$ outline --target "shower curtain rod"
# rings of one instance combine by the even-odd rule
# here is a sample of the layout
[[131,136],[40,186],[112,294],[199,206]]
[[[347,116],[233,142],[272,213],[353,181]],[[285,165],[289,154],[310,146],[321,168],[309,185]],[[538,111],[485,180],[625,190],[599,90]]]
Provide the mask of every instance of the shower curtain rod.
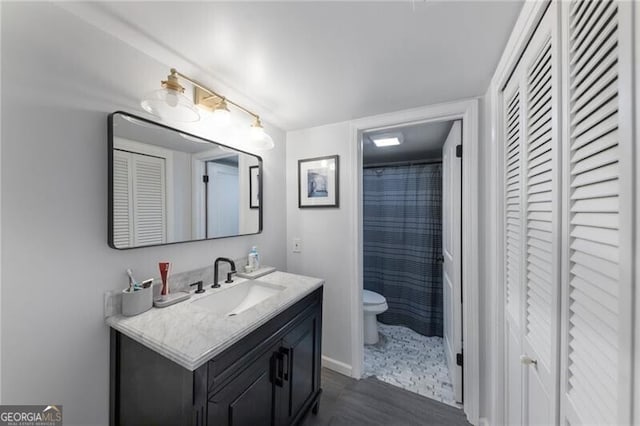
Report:
[[435,159],[433,160],[422,160],[410,161],[392,162],[382,163],[368,164],[363,166],[363,169],[374,168],[389,166],[419,165],[424,164],[433,164],[442,163],[442,159]]

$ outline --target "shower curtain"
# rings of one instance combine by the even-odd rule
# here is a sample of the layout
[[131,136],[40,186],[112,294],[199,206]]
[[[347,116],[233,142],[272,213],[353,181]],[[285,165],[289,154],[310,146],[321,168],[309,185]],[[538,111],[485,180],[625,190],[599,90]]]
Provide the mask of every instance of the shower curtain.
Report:
[[443,326],[442,263],[438,260],[442,253],[442,164],[403,165],[364,169],[363,178],[364,189],[363,193],[364,213],[363,229],[364,257],[364,288],[384,295],[389,306],[388,311],[378,317],[380,321],[386,324],[406,326],[423,335],[430,336],[443,336]]

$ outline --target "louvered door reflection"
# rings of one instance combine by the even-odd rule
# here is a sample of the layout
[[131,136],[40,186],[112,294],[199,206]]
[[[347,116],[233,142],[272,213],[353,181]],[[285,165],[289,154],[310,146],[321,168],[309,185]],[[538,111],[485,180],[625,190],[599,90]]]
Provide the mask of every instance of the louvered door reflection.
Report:
[[116,247],[130,247],[132,242],[133,230],[133,223],[130,219],[132,213],[131,186],[130,180],[131,172],[131,155],[125,152],[114,150],[113,169],[113,242]]
[[631,251],[631,193],[623,191],[631,182],[630,164],[631,140],[630,134],[620,129],[621,111],[625,106],[621,101],[620,56],[628,53],[618,44],[622,18],[628,14],[620,11],[629,4],[607,1],[572,1],[565,9],[563,22],[567,25],[569,53],[567,75],[569,157],[565,163],[570,173],[566,192],[568,199],[568,277],[565,289],[564,311],[563,368],[563,424],[630,424],[631,362],[630,335],[631,313],[630,301],[631,291],[630,264],[627,256]]
[[113,231],[114,245],[119,248],[124,248],[165,243],[167,233],[166,214],[166,170],[165,159],[157,157],[119,150],[114,150],[113,171]]
[[156,157],[137,154],[132,154],[132,162],[134,217],[134,246],[161,244],[166,243],[166,192],[165,159]]

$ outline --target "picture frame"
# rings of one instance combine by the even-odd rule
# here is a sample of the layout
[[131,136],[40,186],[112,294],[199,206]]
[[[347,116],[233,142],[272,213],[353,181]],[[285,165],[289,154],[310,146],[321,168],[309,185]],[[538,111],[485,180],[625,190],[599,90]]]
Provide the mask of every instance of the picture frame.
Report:
[[298,208],[339,208],[339,155],[328,156],[305,159],[298,160]]
[[249,209],[258,209],[260,206],[260,168],[259,166],[249,166],[249,203],[250,201]]

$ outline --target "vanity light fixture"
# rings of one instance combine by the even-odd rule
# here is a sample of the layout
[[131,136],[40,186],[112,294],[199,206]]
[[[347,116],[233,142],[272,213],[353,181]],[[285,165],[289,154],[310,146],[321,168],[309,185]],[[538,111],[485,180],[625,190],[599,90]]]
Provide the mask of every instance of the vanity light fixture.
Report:
[[190,99],[183,95],[185,88],[178,82],[178,72],[173,68],[166,80],[161,81],[162,88],[146,94],[141,102],[141,105],[145,111],[168,121],[181,122],[195,122],[200,119],[200,115]]
[[[172,68],[166,80],[161,82],[162,88],[146,95],[140,104],[146,111],[168,121],[177,122],[192,122],[199,121],[201,115],[195,106],[212,112],[212,120],[216,126],[224,126],[229,124],[231,119],[230,105],[249,115],[253,118],[253,123],[250,127],[245,138],[249,149],[264,151],[274,148],[274,143],[272,139],[265,131],[257,114],[212,90],[195,80],[183,74]],[[194,95],[195,103],[183,95],[185,89],[179,82],[179,77],[194,85]]]
[[228,105],[225,99],[223,97],[214,108],[212,114],[212,119],[215,124],[221,126],[225,126],[230,123],[231,115]]

